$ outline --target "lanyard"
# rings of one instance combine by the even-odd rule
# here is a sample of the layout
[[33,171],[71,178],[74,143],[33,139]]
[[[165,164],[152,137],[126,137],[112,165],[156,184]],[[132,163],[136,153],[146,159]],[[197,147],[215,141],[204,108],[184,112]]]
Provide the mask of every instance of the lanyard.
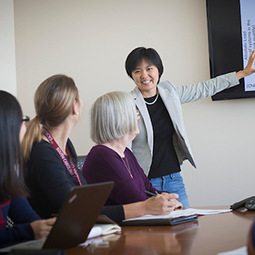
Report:
[[81,182],[77,169],[70,152],[69,151],[67,147],[66,148],[67,154],[69,157],[69,162],[68,160],[63,152],[54,139],[47,129],[43,126],[43,133],[47,138],[51,145],[53,146],[60,157],[67,170],[74,180],[81,186],[82,186]]

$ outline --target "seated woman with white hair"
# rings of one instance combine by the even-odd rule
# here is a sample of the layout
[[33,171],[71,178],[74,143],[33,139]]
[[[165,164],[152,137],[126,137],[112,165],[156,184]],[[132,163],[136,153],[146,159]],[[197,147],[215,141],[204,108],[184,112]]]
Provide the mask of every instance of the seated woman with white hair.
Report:
[[93,183],[109,181],[114,181],[115,185],[110,195],[107,203],[110,205],[127,204],[140,201],[144,201],[150,197],[154,193],[159,199],[163,197],[169,203],[168,206],[173,210],[178,208],[182,208],[182,204],[178,200],[178,195],[173,193],[171,194],[159,191],[153,187],[148,178],[138,163],[132,152],[127,147],[139,132],[138,125],[139,114],[137,112],[133,97],[129,94],[124,92],[110,92],[98,98],[93,105],[91,111],[91,139],[97,144],[91,149],[86,158],[82,171],[83,175],[88,183]]

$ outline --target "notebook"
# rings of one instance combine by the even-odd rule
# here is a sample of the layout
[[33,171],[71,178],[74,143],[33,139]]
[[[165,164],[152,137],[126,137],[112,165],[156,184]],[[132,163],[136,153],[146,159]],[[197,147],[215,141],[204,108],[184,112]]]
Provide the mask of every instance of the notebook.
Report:
[[134,218],[123,220],[121,224],[119,225],[128,226],[136,226],[143,225],[147,226],[154,225],[175,225],[191,221],[197,220],[198,216],[203,215],[210,215],[214,214],[227,213],[231,211],[230,209],[216,209],[212,210],[208,209],[204,209],[186,208],[187,209],[173,211],[168,214],[164,215],[146,215]]
[[184,216],[176,217],[170,218],[172,217],[166,218],[161,218],[143,219],[132,219],[124,221],[123,221],[119,224],[122,226],[170,226],[168,225],[172,226],[175,225],[192,221],[197,220],[198,216],[198,215],[193,214],[195,215]]
[[81,243],[85,242],[90,231],[96,222],[99,215],[113,187],[114,182],[106,182],[102,183],[74,187],[70,192],[65,201],[59,213],[56,221],[52,228],[52,229],[46,240],[34,240],[17,244],[0,249],[0,252],[8,252],[14,249],[66,249],[74,247]]

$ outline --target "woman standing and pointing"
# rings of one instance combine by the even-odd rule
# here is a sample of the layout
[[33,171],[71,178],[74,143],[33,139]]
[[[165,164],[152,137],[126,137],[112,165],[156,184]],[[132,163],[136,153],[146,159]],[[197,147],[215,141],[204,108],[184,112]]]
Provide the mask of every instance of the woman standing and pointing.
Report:
[[254,66],[255,56],[255,50],[250,55],[248,63],[244,70],[223,75],[217,77],[208,81],[188,86],[176,86],[169,81],[160,82],[160,78],[163,72],[163,66],[162,61],[159,55],[154,49],[150,48],[139,47],[135,49],[128,55],[125,65],[127,74],[131,77],[136,85],[135,89],[131,93],[134,98],[141,117],[139,121],[139,128],[140,132],[132,142],[131,148],[139,163],[155,188],[159,190],[163,190],[172,193],[176,193],[180,196],[178,200],[182,203],[184,208],[189,206],[189,203],[184,184],[180,173],[181,169],[180,166],[186,158],[194,167],[196,167],[184,126],[181,104],[192,102],[211,96],[225,89],[239,84],[239,80],[255,72]]

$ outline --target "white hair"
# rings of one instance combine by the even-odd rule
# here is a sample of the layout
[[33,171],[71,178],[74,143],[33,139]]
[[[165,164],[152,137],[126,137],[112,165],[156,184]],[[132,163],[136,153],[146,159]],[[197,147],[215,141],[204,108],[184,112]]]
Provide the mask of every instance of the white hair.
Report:
[[136,130],[137,120],[136,108],[133,97],[129,94],[124,92],[117,91],[106,94],[98,98],[94,103],[91,109],[91,139],[97,144],[102,144],[122,137]]

